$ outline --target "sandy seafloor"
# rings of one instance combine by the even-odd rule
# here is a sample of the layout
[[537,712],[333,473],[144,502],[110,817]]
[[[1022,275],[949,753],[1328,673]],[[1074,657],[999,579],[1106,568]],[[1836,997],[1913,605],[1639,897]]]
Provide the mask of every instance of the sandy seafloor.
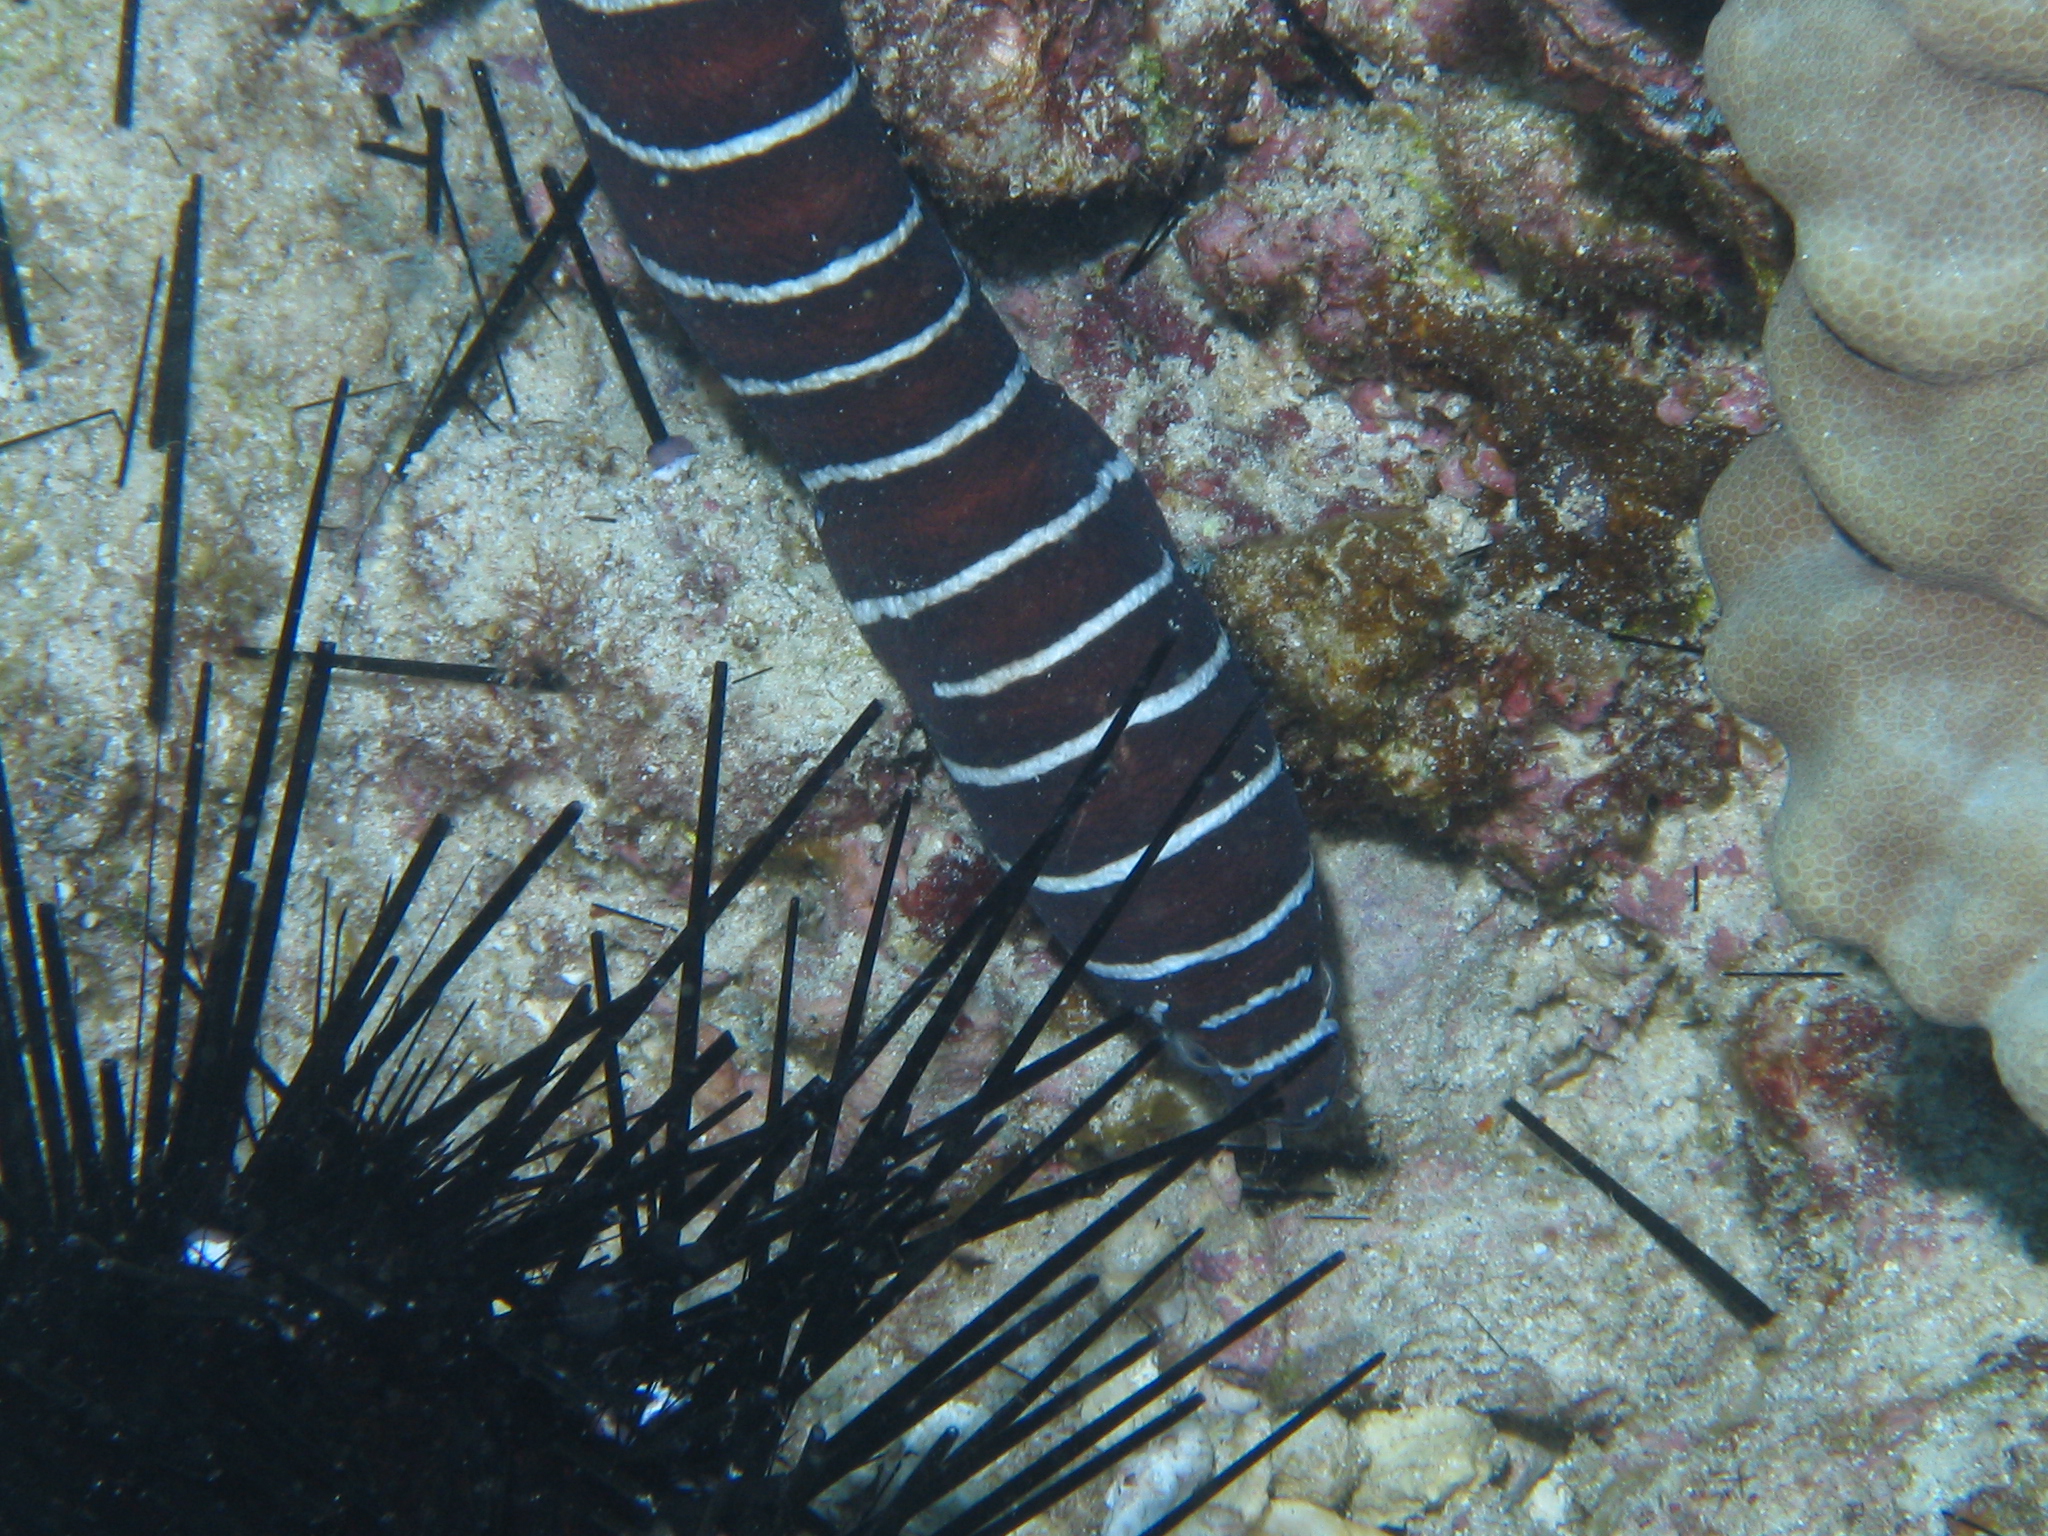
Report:
[[[1367,1349],[1387,1351],[1373,1406],[1248,1477],[1203,1521],[1212,1531],[1339,1532],[1385,1522],[1415,1532],[2045,1531],[2048,1293],[2040,1187],[2048,1143],[2015,1130],[1972,1041],[1911,1022],[1858,959],[1794,937],[1763,881],[1763,832],[1782,772],[1773,746],[1753,739],[1732,801],[1667,819],[1648,863],[1668,881],[1710,872],[1661,937],[1600,912],[1550,917],[1481,876],[1381,842],[1324,843],[1319,853],[1342,947],[1357,1084],[1385,1161],[1274,1212],[1244,1200],[1230,1158],[1191,1178],[1108,1261],[1125,1274],[1196,1221],[1210,1233],[1160,1320],[1180,1330],[1240,1308],[1333,1247],[1351,1256],[1338,1278],[1257,1341],[1196,1422],[1219,1455]],[[557,282],[504,348],[519,408],[486,389],[489,420],[455,418],[395,488],[382,477],[468,299],[454,246],[424,237],[418,174],[356,153],[359,135],[421,143],[416,95],[450,110],[450,163],[479,264],[492,286],[518,253],[463,63],[490,58],[523,172],[579,158],[531,13],[509,0],[469,8],[406,40],[405,132],[386,133],[326,29],[269,10],[196,0],[146,10],[135,130],[111,129],[116,5],[39,0],[0,13],[1,188],[44,361],[25,374],[0,361],[0,437],[126,402],[155,256],[167,250],[189,173],[207,177],[176,713],[182,721],[202,654],[222,664],[216,763],[237,763],[263,672],[229,651],[270,637],[320,433],[319,399],[344,372],[371,393],[352,410],[304,635],[352,651],[557,669],[559,693],[343,679],[331,707],[298,880],[302,915],[323,887],[366,904],[433,810],[458,817],[440,894],[486,879],[568,799],[590,805],[572,848],[522,903],[469,981],[486,1053],[530,1041],[585,978],[593,900],[663,919],[679,911],[706,672],[719,659],[755,676],[735,690],[729,743],[734,824],[747,825],[869,696],[892,702],[855,784],[715,937],[720,1022],[760,1059],[782,901],[812,893],[798,1016],[808,1060],[844,988],[877,857],[873,817],[916,772],[918,737],[823,574],[798,497],[644,309],[630,320],[665,413],[701,456],[668,484],[645,472],[643,436],[581,294]],[[162,460],[140,445],[126,489],[114,487],[119,432],[104,423],[0,455],[0,734],[36,888],[60,890],[98,1050],[128,1048],[154,745],[140,710]],[[1795,1147],[1757,1119],[1736,1078],[1744,1031],[1764,1015],[1797,1032],[1806,1003],[1848,999],[1906,1033],[1940,1116],[1919,1131],[1935,1156],[1890,1156],[1878,1132],[1821,1125]],[[1509,1092],[1543,1113],[1778,1308],[1779,1321],[1752,1333],[1498,1110]],[[1352,427],[1261,342],[1223,330],[1214,373],[1177,382],[1219,418],[1247,391],[1294,391],[1316,433]],[[869,1364],[885,1371],[1023,1261],[1033,1235],[988,1245],[993,1262],[892,1321]],[[1052,967],[1028,934],[999,963],[953,1071],[968,1073]],[[927,779],[910,876],[940,890],[967,833],[943,788]],[[1847,973],[1776,990],[1710,973],[1705,948],[1719,929],[1755,945],[1751,965]],[[270,1051],[288,1062],[310,980],[311,917],[288,943]],[[1105,1491],[1095,1486],[1040,1523],[1063,1532],[1102,1528]],[[929,950],[929,936],[899,924],[883,972],[900,981]],[[621,956],[650,954],[656,930],[604,917]],[[654,1081],[660,1052],[636,1042],[630,1066]],[[1186,284],[1170,250],[1156,280]]]

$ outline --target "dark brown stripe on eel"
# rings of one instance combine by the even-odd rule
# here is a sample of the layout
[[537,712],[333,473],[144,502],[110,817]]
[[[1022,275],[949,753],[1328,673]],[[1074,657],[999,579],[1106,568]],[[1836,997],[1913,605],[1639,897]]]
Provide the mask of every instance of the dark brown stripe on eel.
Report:
[[[1030,370],[890,153],[856,70],[834,0],[536,0],[553,55],[604,190],[635,253],[705,357],[724,375],[811,493],[824,553],[870,644],[918,711],[993,854],[1011,861],[1046,821],[1147,657],[1170,634],[1175,650],[1117,751],[1116,766],[1037,885],[1033,906],[1063,943],[1079,937],[1185,787],[1254,695],[1206,601],[1181,569],[1159,510],[1131,465],[1083,410]],[[1148,1013],[1189,1058],[1242,1090],[1336,1034],[1306,825],[1263,718],[1242,739],[1089,968],[1098,996]],[[1313,1115],[1342,1083],[1341,1053],[1333,1047],[1288,1096],[1294,1116]]]

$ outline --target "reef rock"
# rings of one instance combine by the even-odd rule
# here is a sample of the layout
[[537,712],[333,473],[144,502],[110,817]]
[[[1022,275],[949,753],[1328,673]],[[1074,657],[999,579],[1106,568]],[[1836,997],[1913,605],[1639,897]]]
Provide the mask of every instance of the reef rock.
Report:
[[1989,1022],[2002,1078],[2034,1120],[2048,1126],[2048,975],[2039,962],[2048,889],[2048,626],[1994,600],[1920,584],[1883,570],[1832,527],[1805,479],[1790,439],[1781,432],[1748,448],[1711,494],[1702,522],[1703,546],[1724,610],[1707,655],[1710,681],[1727,703],[1778,733],[1792,761],[1789,788],[1773,829],[1769,864],[1783,906],[1799,925],[1870,949],[1913,1008],[1941,1023]]
[[1440,559],[1417,520],[1388,513],[1338,520],[1293,536],[1242,543],[1219,556],[1207,582],[1219,609],[1240,636],[1247,664],[1269,686],[1272,716],[1312,814],[1326,825],[1391,826],[1480,860],[1509,887],[1569,897],[1644,848],[1656,810],[1721,797],[1733,743],[1671,652],[1628,646],[1571,620],[1477,594]]
[[1080,0],[853,0],[846,8],[853,41],[883,116],[901,132],[909,158],[943,196],[969,205],[1054,201],[1171,185],[1237,115],[1252,87],[1261,34],[1254,8],[1208,0],[1146,0],[1106,5]]

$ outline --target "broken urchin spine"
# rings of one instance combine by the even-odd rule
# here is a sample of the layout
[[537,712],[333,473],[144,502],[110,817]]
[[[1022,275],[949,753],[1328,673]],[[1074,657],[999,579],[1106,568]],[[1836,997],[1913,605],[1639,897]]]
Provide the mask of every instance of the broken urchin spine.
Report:
[[[1165,523],[1134,467],[1080,407],[1029,368],[889,149],[856,70],[834,0],[691,0],[670,4],[539,0],[538,10],[600,183],[641,263],[697,346],[742,399],[811,495],[824,554],[871,646],[907,693],[992,852],[1013,862],[1060,802],[1131,680],[1165,637],[1174,645],[1119,750],[1117,767],[1036,883],[1032,905],[1062,943],[1074,944],[1130,870],[1181,791],[1254,696],[1207,602],[1178,563]],[[1241,738],[1088,968],[1097,994],[1156,1019],[1185,1054],[1242,1090],[1336,1034],[1307,829],[1269,727],[1261,718]],[[1297,1115],[1320,1109],[1342,1078],[1334,1048],[1290,1094]]]

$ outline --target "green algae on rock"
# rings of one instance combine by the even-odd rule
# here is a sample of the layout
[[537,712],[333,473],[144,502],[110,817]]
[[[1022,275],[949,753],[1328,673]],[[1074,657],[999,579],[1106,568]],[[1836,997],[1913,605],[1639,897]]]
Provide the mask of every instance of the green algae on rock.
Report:
[[1450,644],[1448,621],[1461,605],[1460,596],[1413,520],[1390,515],[1355,517],[1305,534],[1239,545],[1219,557],[1209,580],[1270,674],[1283,680],[1289,702],[1343,732],[1379,736],[1391,729],[1404,700],[1438,664]]
[[1560,617],[1468,598],[1413,519],[1381,515],[1347,519],[1300,535],[1243,543],[1217,557],[1210,588],[1254,668],[1270,685],[1277,728],[1312,815],[1331,827],[1390,827],[1482,861],[1508,884],[1557,896],[1581,892],[1607,868],[1644,849],[1658,811],[1725,795],[1734,743],[1726,717],[1712,714],[1688,658],[1624,643]]

